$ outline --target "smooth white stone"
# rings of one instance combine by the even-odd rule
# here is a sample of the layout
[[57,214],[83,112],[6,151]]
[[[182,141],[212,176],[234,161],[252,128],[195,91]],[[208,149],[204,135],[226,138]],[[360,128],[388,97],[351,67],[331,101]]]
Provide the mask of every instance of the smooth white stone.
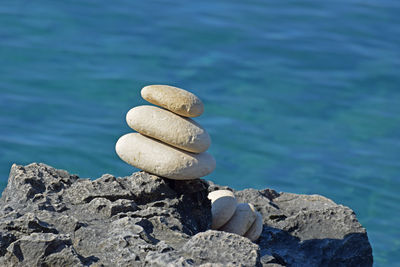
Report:
[[201,100],[195,95],[183,89],[171,86],[165,85],[150,85],[145,87],[141,91],[141,96],[146,100],[151,103],[162,107],[182,116],[189,117],[196,117],[201,115],[204,110],[204,106]]
[[263,229],[263,220],[262,215],[258,212],[256,212],[257,217],[256,218],[250,229],[243,235],[248,238],[253,242],[257,240],[261,234]]
[[211,206],[212,218],[212,224],[211,228],[215,230],[218,229],[226,223],[232,217],[235,212],[237,204],[237,201],[232,191],[226,190],[217,190],[208,194],[208,197],[211,201],[212,207]]
[[207,150],[211,143],[210,137],[206,130],[203,128],[193,120],[189,118],[185,118],[167,110],[153,106],[145,105],[143,106],[138,106],[133,108],[127,113],[126,118],[127,124],[133,129],[140,133],[184,150],[195,153],[200,153]]
[[235,212],[231,219],[224,225],[218,230],[220,230],[232,233],[235,233],[242,236],[246,233],[256,219],[256,211],[253,205],[249,203],[238,203]]
[[120,158],[129,164],[150,173],[163,177],[179,180],[189,180],[199,178],[208,175],[215,169],[216,163],[212,155],[206,152],[195,154],[178,149],[154,139],[144,136],[139,133],[129,133],[119,138],[116,144],[116,152]]

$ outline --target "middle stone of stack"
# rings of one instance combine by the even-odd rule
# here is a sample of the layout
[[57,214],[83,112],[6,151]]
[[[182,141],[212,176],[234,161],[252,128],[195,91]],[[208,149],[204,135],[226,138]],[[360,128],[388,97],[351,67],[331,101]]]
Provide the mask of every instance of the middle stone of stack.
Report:
[[[132,108],[127,114],[126,117],[127,124],[139,133],[132,133],[122,136],[118,141],[116,145],[116,153],[127,163],[143,170],[163,177],[180,180],[188,180],[202,177],[212,172],[215,168],[215,160],[209,153],[205,152],[211,144],[211,140],[206,130],[193,120],[165,109],[154,106],[146,105]],[[182,89],[171,87],[155,87],[149,86],[142,89],[142,97],[144,92],[149,93],[160,92],[169,95],[169,91],[193,95]],[[163,99],[174,99],[163,97],[158,100],[157,104],[168,107],[162,103]]]
[[127,113],[126,120],[128,125],[133,129],[142,134],[161,141],[175,147],[189,152],[198,153],[205,152],[211,144],[211,140],[206,130],[190,118],[185,118],[164,109],[148,105],[144,105],[133,108]]

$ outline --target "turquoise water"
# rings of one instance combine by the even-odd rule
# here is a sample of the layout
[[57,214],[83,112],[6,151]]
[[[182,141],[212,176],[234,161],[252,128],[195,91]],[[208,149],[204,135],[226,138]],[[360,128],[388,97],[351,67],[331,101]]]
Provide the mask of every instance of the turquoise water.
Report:
[[191,90],[205,102],[205,113],[197,119],[209,132],[213,141],[210,151],[217,160],[217,170],[206,178],[239,189],[247,187],[266,188],[298,193],[321,194],[354,209],[360,221],[367,229],[372,246],[376,266],[400,266],[400,161],[400,1],[377,1],[348,0],[344,1],[204,1],[197,3],[178,1],[80,1],[3,1],[0,7],[0,190],[6,185],[9,169],[12,163],[44,162],[55,167],[66,169],[83,177],[97,177],[104,173],[125,176],[136,170],[119,160],[114,151],[114,145],[119,136],[130,131],[124,120],[126,113],[131,107],[146,103],[140,97],[140,89],[147,84],[170,84]]

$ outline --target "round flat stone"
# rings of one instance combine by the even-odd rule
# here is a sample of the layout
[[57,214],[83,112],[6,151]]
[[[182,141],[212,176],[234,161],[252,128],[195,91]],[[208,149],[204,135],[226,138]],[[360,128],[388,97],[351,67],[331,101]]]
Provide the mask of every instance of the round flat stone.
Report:
[[150,85],[145,87],[141,91],[141,96],[146,100],[151,103],[162,107],[182,116],[189,117],[196,117],[201,115],[204,110],[204,106],[201,100],[195,95],[183,89],[171,86],[165,85]]
[[167,110],[153,106],[145,105],[132,108],[127,114],[126,119],[128,125],[133,129],[140,133],[151,137],[181,149],[195,153],[200,153],[206,151],[209,147],[211,143],[210,137],[206,130],[193,120],[189,118],[185,118]]
[[253,205],[249,203],[238,203],[235,212],[231,219],[224,225],[219,229],[226,232],[235,233],[242,236],[248,231],[248,230],[252,225],[256,218],[256,211]]
[[262,215],[258,212],[256,212],[256,216],[257,216],[254,222],[250,228],[244,235],[244,236],[248,238],[252,241],[256,241],[258,239],[262,232],[263,228],[263,220]]
[[116,144],[116,152],[120,158],[129,164],[150,173],[163,177],[179,180],[189,180],[199,178],[209,174],[216,168],[216,163],[212,155],[206,152],[195,154],[178,149],[154,139],[145,136],[138,133],[129,133],[119,138]]
[[223,225],[228,222],[235,212],[237,204],[237,201],[232,191],[227,190],[216,190],[208,194],[208,197],[211,201],[212,224],[211,228],[215,230],[219,229]]

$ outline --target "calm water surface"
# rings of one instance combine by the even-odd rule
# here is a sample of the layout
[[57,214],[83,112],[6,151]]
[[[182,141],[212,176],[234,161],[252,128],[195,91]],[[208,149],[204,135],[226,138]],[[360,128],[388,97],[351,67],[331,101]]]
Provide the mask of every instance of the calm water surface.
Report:
[[400,266],[400,160],[400,2],[395,0],[281,1],[204,1],[197,3],[178,1],[158,1],[144,2],[120,1],[7,1],[1,2],[0,11],[0,191],[6,186],[9,169],[12,163],[27,164],[35,161],[66,169],[83,177],[95,178],[106,172],[119,176],[128,175],[136,170],[121,161],[114,152],[114,145],[119,136],[130,131],[124,120],[126,112],[132,107],[146,102],[140,98],[140,89],[145,85],[157,83],[174,85],[191,90],[205,102],[205,113],[197,119],[209,132],[213,141],[210,151],[217,159],[217,170],[206,179],[238,189],[248,187],[263,188],[267,187],[282,191],[324,195],[353,209],[368,233],[372,245],[376,266]]

